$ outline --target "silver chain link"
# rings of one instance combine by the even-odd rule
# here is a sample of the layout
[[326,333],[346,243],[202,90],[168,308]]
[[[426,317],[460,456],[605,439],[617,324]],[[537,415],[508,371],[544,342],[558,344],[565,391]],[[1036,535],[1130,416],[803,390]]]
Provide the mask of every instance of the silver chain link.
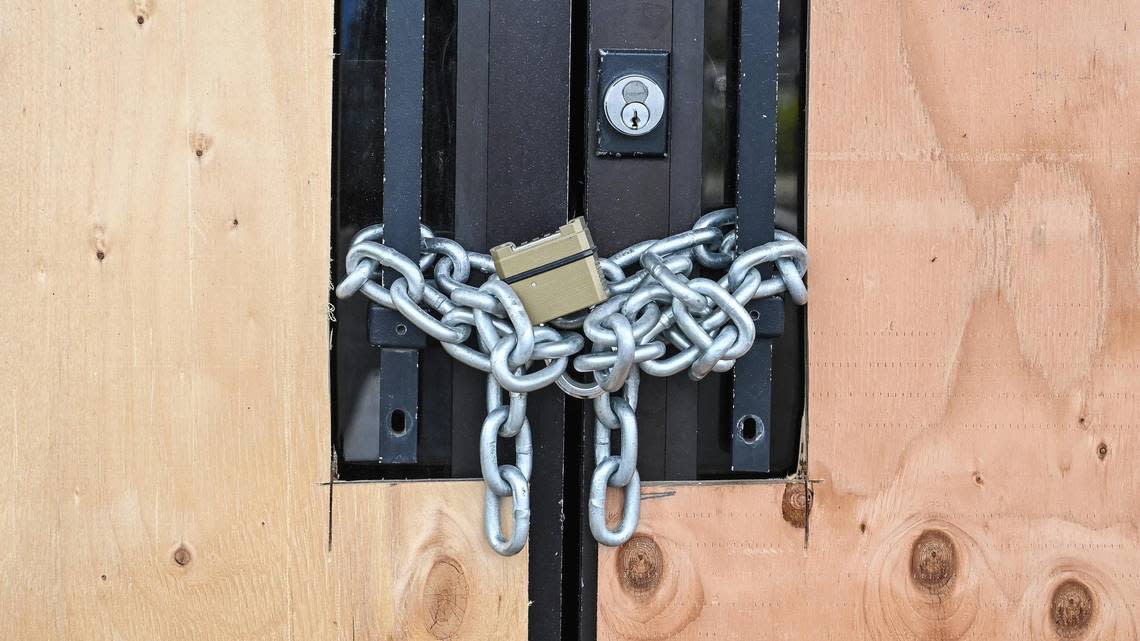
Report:
[[[485,485],[484,524],[489,544],[501,555],[514,555],[526,545],[530,521],[529,480],[533,464],[531,427],[526,416],[527,394],[555,383],[565,394],[592,401],[595,415],[595,469],[590,487],[589,518],[592,535],[603,545],[616,546],[630,540],[640,516],[640,478],[636,468],[638,427],[636,417],[640,373],[663,377],[685,371],[696,381],[713,372],[726,372],[751,348],[756,327],[744,305],[752,300],[786,293],[797,305],[806,303],[807,252],[803,244],[786,232],[776,231],[774,241],[738,254],[736,247],[736,210],[729,208],[705,214],[687,231],[660,240],[640,242],[599,261],[611,298],[591,309],[536,326],[532,324],[516,292],[496,276],[491,256],[466,250],[456,242],[436,235],[421,225],[422,253],[418,263],[383,244],[383,224],[366,227],[354,237],[346,257],[346,276],[335,291],[342,300],[359,292],[380,305],[399,311],[407,320],[438,341],[457,361],[487,374],[487,413],[480,436],[480,466]],[[611,530],[607,523],[607,486],[624,492],[624,505],[619,526]],[[514,523],[509,537],[502,532],[500,501],[511,498]],[[514,463],[500,463],[498,453],[499,439],[514,439]],[[690,276],[696,266],[725,272],[718,280]],[[386,289],[379,280],[383,267],[401,274]],[[488,276],[479,287],[467,284],[475,270]],[[774,262],[773,276],[765,278],[757,267]],[[568,373],[569,365],[590,379],[579,380]]]

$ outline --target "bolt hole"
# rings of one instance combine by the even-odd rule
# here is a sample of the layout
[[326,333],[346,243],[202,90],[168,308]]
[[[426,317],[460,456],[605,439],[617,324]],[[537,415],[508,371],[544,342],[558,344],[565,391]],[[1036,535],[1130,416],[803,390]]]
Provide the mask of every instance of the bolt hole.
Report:
[[395,331],[397,335],[402,336],[406,335],[408,328],[405,324],[397,324],[395,327]]
[[389,427],[392,433],[400,436],[406,432],[408,425],[408,415],[403,409],[396,409],[390,414],[389,421]]
[[753,444],[760,439],[763,434],[763,428],[762,423],[758,417],[754,415],[746,415],[739,420],[737,425],[742,439],[749,445]]
[[750,318],[754,321],[758,321],[760,318],[760,312],[754,309],[749,311]]

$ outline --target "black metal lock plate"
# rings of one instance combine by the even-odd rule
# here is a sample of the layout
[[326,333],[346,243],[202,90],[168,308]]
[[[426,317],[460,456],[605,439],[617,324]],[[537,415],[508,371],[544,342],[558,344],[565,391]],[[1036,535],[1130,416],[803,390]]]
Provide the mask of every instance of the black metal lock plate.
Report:
[[408,348],[421,349],[426,346],[426,335],[397,311],[374,304],[369,306],[367,327],[370,344],[375,347],[392,348]]
[[[596,125],[597,131],[596,155],[602,157],[667,157],[669,90],[668,86],[669,52],[659,50],[625,50],[601,49],[599,52]],[[665,107],[660,120],[650,132],[639,136],[632,136],[621,133],[611,125],[605,112],[605,96],[608,88],[616,81],[625,76],[634,74],[646,77],[658,85],[665,96]]]

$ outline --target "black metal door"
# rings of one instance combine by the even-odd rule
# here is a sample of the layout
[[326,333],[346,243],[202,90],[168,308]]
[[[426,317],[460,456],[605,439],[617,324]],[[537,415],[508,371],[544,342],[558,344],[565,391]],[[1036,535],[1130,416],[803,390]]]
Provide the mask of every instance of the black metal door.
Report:
[[[383,221],[398,250],[417,255],[419,222],[477,252],[506,241],[520,242],[546,234],[574,216],[586,216],[602,256],[633,243],[688,229],[702,213],[725,206],[739,207],[741,243],[758,244],[771,238],[775,224],[798,233],[801,219],[803,45],[804,2],[779,4],[774,0],[580,0],[540,3],[527,0],[340,0],[338,21],[334,153],[334,261],[337,280],[344,276],[344,253],[359,227]],[[439,346],[384,309],[358,298],[336,302],[333,341],[334,419],[338,479],[480,477],[477,447],[485,396],[482,374],[452,362]],[[802,312],[761,300],[772,332],[731,373],[694,383],[683,375],[643,380],[638,417],[642,426],[638,464],[643,481],[786,476],[798,463],[803,396]],[[585,519],[587,489],[593,465],[592,420],[583,404],[550,388],[531,395],[528,408],[535,444],[530,545],[530,639],[586,639],[595,637],[596,547]],[[599,68],[603,51],[651,50],[665,57],[668,114],[662,153],[613,155],[600,145]]]

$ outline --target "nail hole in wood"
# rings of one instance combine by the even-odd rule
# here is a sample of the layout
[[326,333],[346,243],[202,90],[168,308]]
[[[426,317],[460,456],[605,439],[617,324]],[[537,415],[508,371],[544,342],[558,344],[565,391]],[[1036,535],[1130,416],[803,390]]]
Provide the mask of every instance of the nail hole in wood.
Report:
[[1097,452],[1098,457],[1101,461],[1105,459],[1108,453],[1108,447],[1106,443],[1102,442],[1098,445]]

